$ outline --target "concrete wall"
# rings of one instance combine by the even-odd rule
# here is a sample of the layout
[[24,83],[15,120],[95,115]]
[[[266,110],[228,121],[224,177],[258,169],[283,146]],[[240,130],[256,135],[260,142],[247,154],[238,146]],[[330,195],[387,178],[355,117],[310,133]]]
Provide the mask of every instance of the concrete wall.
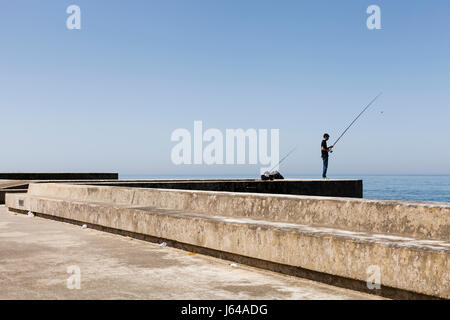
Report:
[[132,181],[100,182],[91,184],[128,187],[147,188],[174,189],[191,190],[216,191],[279,194],[306,195],[323,196],[363,198],[363,187],[362,180],[324,180],[288,179],[282,180],[264,181],[257,179],[240,179],[236,180],[176,180]]
[[[152,188],[213,191],[241,192],[252,193],[291,194],[362,198],[362,180],[290,180],[264,181],[252,179],[225,180],[221,179],[201,180],[160,180],[126,181],[122,180],[112,181],[108,179],[117,179],[118,174],[93,174],[94,176],[90,176],[91,174],[61,174],[55,173],[45,174],[25,174],[2,174],[5,176],[10,175],[10,178],[16,177],[17,179],[27,177],[31,179],[46,178],[43,180],[0,180],[0,204],[5,204],[4,195],[12,189],[27,189],[29,182],[49,183],[54,182],[62,182],[109,186],[117,186],[139,188]],[[67,180],[64,178],[72,176],[74,180]]]
[[155,237],[275,263],[304,269],[329,275],[366,282],[368,275],[367,271],[370,266],[380,266],[382,286],[443,298],[450,298],[450,246],[448,234],[450,203],[443,204],[368,200],[348,198],[340,198],[199,191],[149,189],[52,184],[30,184],[29,194],[7,194],[6,203],[9,208],[39,213],[81,223]]
[[27,189],[0,189],[0,205],[5,204],[5,200],[7,192],[8,193],[27,193]]
[[87,182],[88,180],[95,179],[91,182],[96,182],[108,180],[118,180],[118,173],[0,173],[0,205],[5,204],[5,197],[6,193],[19,193],[26,192],[30,181],[37,182],[69,182],[73,183],[79,181]]
[[354,231],[387,233],[431,239],[450,239],[450,203],[433,203],[343,198],[240,193],[176,190],[129,188],[123,187],[107,187],[55,184],[30,184],[29,195],[64,199],[77,201],[100,202],[111,203],[136,207],[151,207],[233,217],[243,217],[263,220],[343,228]]

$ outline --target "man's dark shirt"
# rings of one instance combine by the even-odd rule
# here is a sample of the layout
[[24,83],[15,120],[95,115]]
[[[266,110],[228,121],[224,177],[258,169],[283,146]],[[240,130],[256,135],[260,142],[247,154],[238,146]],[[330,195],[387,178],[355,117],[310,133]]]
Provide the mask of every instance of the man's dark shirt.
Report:
[[327,150],[328,150],[327,144],[326,140],[322,140],[321,146],[321,148],[322,146],[325,150],[322,150],[322,148],[321,149],[322,158],[327,158],[328,156],[328,151],[324,151]]

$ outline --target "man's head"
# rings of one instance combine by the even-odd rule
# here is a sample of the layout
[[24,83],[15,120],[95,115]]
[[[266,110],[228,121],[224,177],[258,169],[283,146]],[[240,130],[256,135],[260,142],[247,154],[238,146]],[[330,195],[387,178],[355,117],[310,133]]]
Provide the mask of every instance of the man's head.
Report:
[[323,137],[325,141],[326,139],[326,142],[329,138],[330,137],[329,134],[325,133]]

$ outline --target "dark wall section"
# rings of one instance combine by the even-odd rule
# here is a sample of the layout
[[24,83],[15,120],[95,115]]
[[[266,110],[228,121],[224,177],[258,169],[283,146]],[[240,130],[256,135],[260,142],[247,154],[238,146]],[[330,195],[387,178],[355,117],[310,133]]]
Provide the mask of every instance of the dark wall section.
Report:
[[213,191],[241,192],[279,194],[303,195],[318,196],[345,197],[362,198],[363,194],[363,189],[362,180],[276,180],[272,181],[250,180],[222,180],[206,181],[159,181],[155,182],[147,181],[136,182],[128,181],[89,183],[89,184],[127,187],[150,188],[173,189]]

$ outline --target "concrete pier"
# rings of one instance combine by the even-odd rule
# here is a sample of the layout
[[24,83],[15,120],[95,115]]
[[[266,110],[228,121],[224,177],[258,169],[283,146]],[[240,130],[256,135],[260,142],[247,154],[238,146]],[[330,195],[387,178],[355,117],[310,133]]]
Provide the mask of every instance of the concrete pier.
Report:
[[0,173],[0,205],[5,203],[5,195],[8,193],[25,193],[27,190],[30,182],[40,183],[53,182],[71,182],[73,183],[83,181],[83,182],[90,181],[118,180],[118,173]]
[[[197,300],[222,299],[281,299],[308,300],[312,299],[365,300],[379,299],[379,297],[363,293],[256,268],[241,264],[232,265],[229,261],[170,247],[162,247],[158,244],[98,231],[91,228],[83,229],[78,226],[60,222],[8,212],[6,207],[0,205],[0,300],[19,299],[153,299],[193,299]],[[79,266],[81,275],[80,290],[68,290],[66,281],[70,275],[67,271],[68,266]]]
[[344,197],[362,198],[363,194],[363,185],[362,180],[334,179],[325,180],[321,179],[287,179],[281,180],[263,181],[259,179],[215,179],[211,180],[159,180],[127,181],[125,180],[90,183],[91,184],[100,185],[143,188],[175,189],[188,190],[218,191],[229,192],[261,193],[272,194],[281,194],[302,195],[321,196]]
[[[279,270],[286,270],[316,280],[385,296],[407,298],[421,297],[450,298],[450,276],[449,269],[450,247],[449,238],[450,214],[450,204],[392,201],[382,201],[346,198],[180,190],[58,184],[31,184],[27,194],[7,194],[6,204],[10,209],[20,212],[32,211],[42,216],[79,224],[87,223],[89,227],[129,235],[147,237],[156,241],[164,239],[175,245],[251,263]],[[381,273],[381,290],[369,290],[366,285],[368,270],[374,266],[379,268]]]
[[27,191],[30,182],[37,183],[47,183],[56,182],[60,183],[83,184],[110,186],[117,186],[139,188],[152,188],[171,189],[194,190],[236,192],[255,193],[286,194],[343,197],[361,198],[363,194],[362,180],[336,180],[300,179],[279,180],[271,181],[263,181],[256,179],[248,179],[226,180],[221,179],[185,180],[109,180],[96,180],[0,180],[0,204],[5,204],[5,193],[23,193]]

